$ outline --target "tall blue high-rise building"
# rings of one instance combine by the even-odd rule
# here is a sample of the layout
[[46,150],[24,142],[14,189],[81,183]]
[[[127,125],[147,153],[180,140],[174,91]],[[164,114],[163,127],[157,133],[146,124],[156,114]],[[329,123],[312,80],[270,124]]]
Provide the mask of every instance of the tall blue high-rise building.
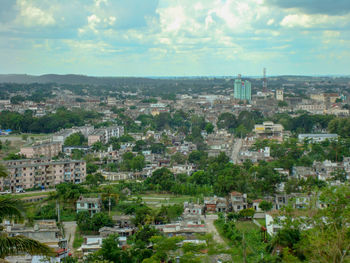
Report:
[[251,101],[251,83],[248,81],[241,81],[240,74],[236,80],[235,78],[234,85],[234,97],[235,99]]

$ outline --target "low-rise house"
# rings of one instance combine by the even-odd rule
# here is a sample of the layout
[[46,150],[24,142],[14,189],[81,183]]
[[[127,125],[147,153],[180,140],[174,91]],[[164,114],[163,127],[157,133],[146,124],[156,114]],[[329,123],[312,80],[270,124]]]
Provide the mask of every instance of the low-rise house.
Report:
[[257,135],[260,138],[275,139],[281,141],[283,140],[283,131],[284,129],[282,125],[280,124],[274,124],[274,123],[270,121],[265,121],[267,122],[263,122],[263,124],[256,124],[254,127],[254,131]]
[[337,140],[338,136],[337,134],[299,134],[298,136],[298,140],[302,142],[302,141],[307,140],[309,140],[314,143],[321,142],[327,140]]
[[135,228],[127,227],[122,227],[117,226],[113,227],[102,227],[99,231],[101,237],[108,237],[109,235],[117,233],[120,237],[127,237],[132,236],[135,232]]
[[206,234],[208,231],[207,227],[202,222],[198,221],[181,221],[183,222],[172,223],[164,225],[155,225],[155,228],[163,232],[166,236],[170,237],[175,236],[183,236],[187,239],[196,239],[198,234]]
[[112,217],[118,227],[119,226],[120,228],[129,227],[134,227],[133,221],[134,217],[135,216],[127,215],[113,215],[113,217]]
[[96,198],[91,198],[80,196],[76,203],[76,209],[77,213],[84,211],[88,211],[91,217],[92,216],[101,211],[102,202],[100,197]]
[[281,209],[284,206],[288,205],[288,202],[290,198],[290,196],[284,193],[285,194],[276,194],[274,197],[273,204],[274,202],[274,209],[277,210]]
[[191,175],[194,170],[194,166],[191,164],[178,165],[180,164],[176,165],[174,165],[169,169],[173,172],[171,173],[178,174],[184,174]]
[[231,207],[234,212],[238,212],[241,210],[248,208],[247,197],[247,195],[234,191],[229,194],[229,199]]
[[253,200],[252,203],[252,207],[255,211],[256,212],[263,212],[261,208],[259,207],[260,203],[264,200],[260,199],[255,199],[257,200]]
[[195,204],[186,202],[184,202],[184,210],[183,215],[202,215],[204,206],[199,204]]
[[292,171],[292,175],[293,177],[299,179],[297,180],[306,179],[310,177],[316,177],[316,173],[314,169],[311,167],[297,166],[293,166]]
[[39,220],[34,222],[34,227],[29,227],[23,224],[19,224],[5,223],[4,226],[4,230],[9,236],[13,237],[18,235],[22,235],[26,237],[34,239],[43,243],[56,250],[57,250],[64,246],[67,247],[67,240],[63,239],[62,235],[56,224],[56,220]]

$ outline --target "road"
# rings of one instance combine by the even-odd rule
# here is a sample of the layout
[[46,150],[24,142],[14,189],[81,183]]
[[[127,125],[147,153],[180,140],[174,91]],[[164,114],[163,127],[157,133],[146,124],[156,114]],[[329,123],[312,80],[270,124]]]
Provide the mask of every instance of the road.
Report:
[[214,221],[218,219],[218,216],[216,215],[207,215],[206,218],[203,218],[206,224],[208,231],[208,233],[212,233],[213,235],[213,239],[217,242],[221,244],[222,244],[226,245],[225,241],[222,239],[216,228],[214,224]]
[[241,148],[243,143],[243,139],[236,139],[235,143],[234,144],[231,156],[231,159],[234,164],[237,164],[238,162],[238,158],[239,152]]
[[35,191],[30,191],[23,193],[10,193],[13,195],[19,195],[34,194],[42,194],[50,192],[56,191],[56,189],[49,189],[42,191],[43,190]]
[[72,254],[73,252],[73,244],[75,236],[75,234],[77,226],[76,221],[71,221],[69,222],[62,222],[63,224],[65,235],[65,237],[68,241],[68,247],[70,250]]

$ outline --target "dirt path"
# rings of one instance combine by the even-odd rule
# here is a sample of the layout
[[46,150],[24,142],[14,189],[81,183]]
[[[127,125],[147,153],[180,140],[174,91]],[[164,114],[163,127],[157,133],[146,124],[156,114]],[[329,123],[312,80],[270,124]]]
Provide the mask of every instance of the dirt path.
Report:
[[219,243],[222,244],[226,245],[225,241],[222,239],[216,228],[214,224],[214,221],[218,219],[218,216],[216,215],[208,215],[203,219],[205,220],[208,231],[208,233],[212,233],[213,235],[214,240]]
[[233,147],[231,157],[232,162],[235,164],[239,163],[238,162],[239,152],[242,146],[243,142],[243,140],[241,139],[237,139],[234,144]]
[[73,221],[69,222],[63,222],[63,225],[65,233],[65,237],[68,241],[68,246],[71,252],[73,252],[73,245],[75,234],[76,228],[77,226],[76,221]]

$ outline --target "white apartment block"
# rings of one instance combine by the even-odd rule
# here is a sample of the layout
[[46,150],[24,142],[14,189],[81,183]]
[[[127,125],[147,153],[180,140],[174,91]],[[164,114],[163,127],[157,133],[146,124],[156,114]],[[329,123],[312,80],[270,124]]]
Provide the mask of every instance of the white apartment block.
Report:
[[114,126],[110,127],[104,128],[94,130],[88,137],[88,145],[90,146],[97,142],[108,143],[112,137],[116,137],[118,138],[124,134],[124,127],[120,126]]

